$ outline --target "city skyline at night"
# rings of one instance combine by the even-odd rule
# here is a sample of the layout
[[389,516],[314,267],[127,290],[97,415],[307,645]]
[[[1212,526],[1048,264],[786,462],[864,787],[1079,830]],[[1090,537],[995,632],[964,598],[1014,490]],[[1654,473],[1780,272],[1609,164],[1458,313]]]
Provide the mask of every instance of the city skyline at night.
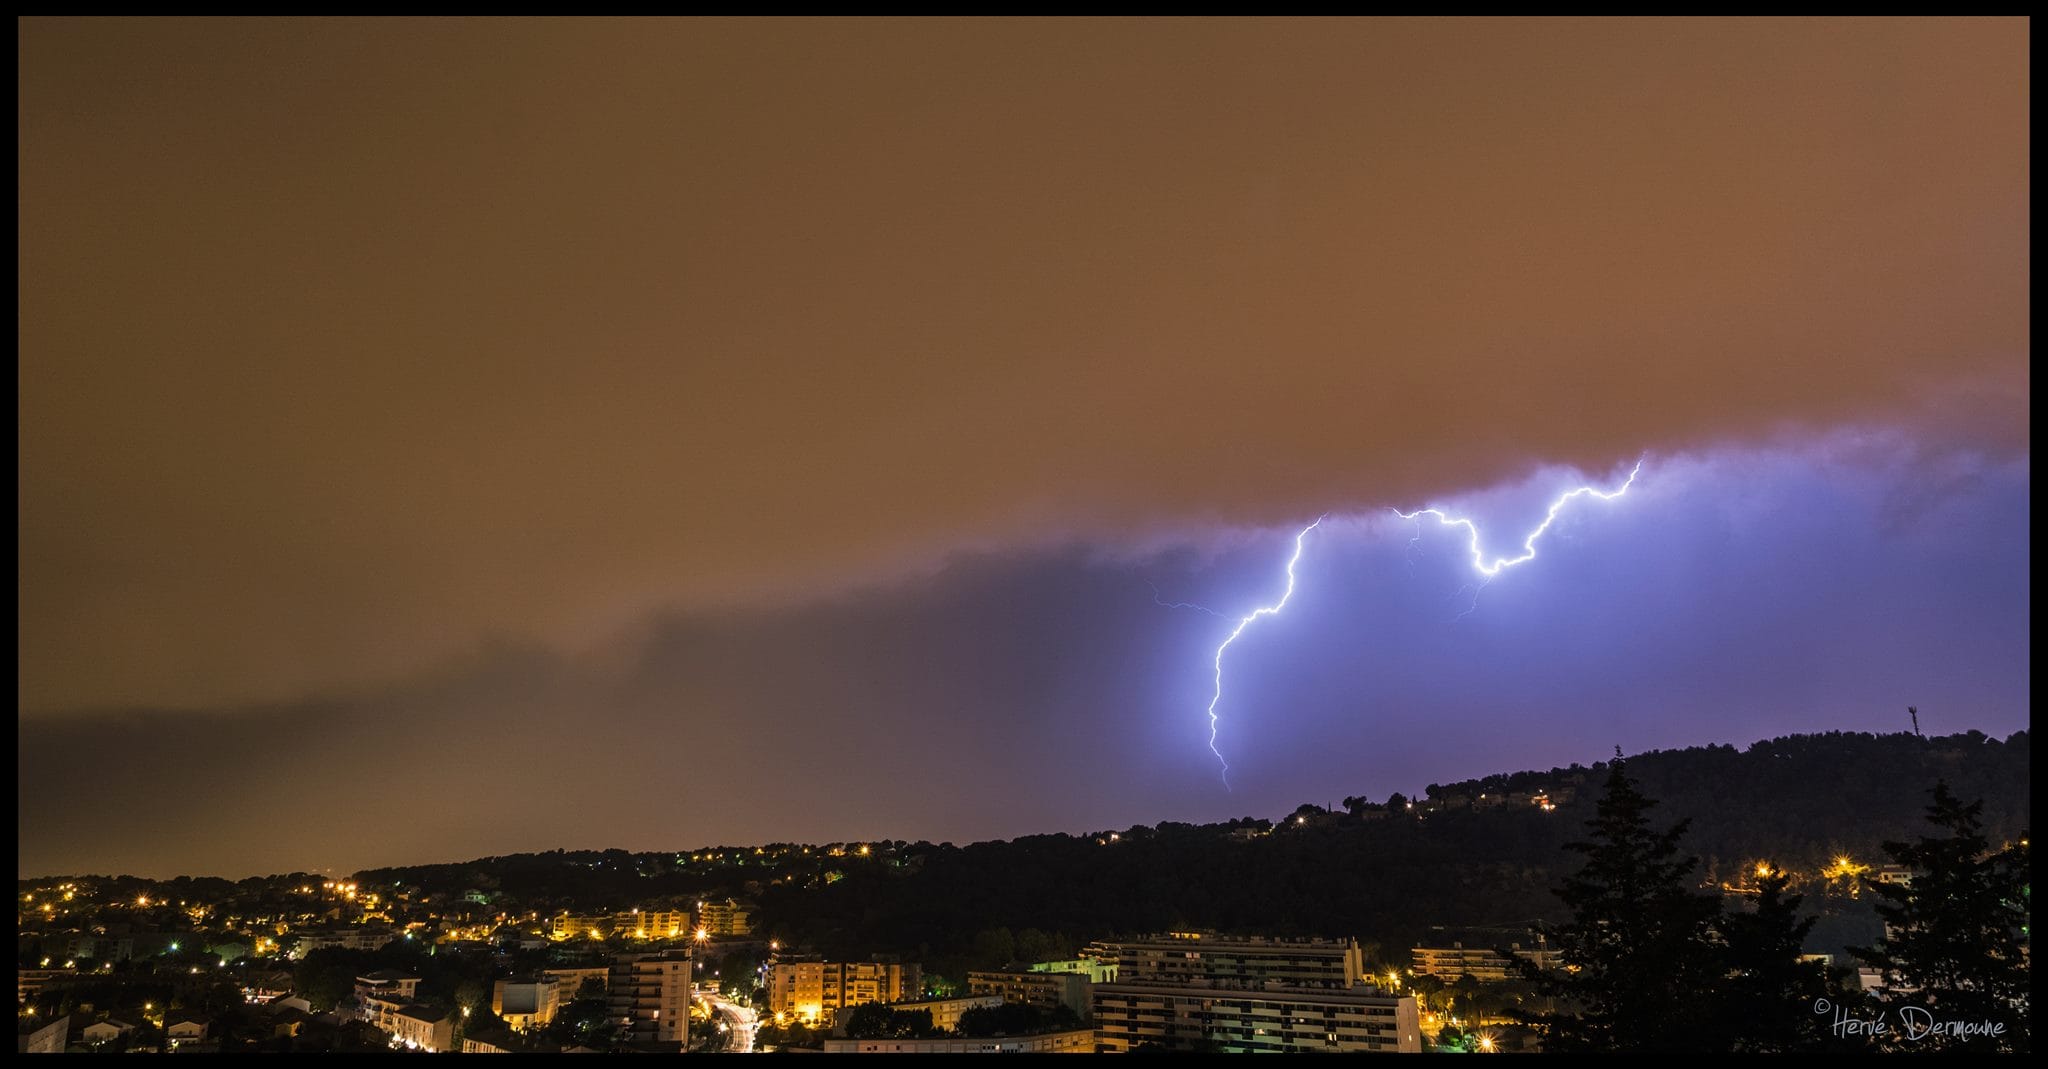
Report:
[[2023,17],[643,17],[18,18],[18,1053],[1536,1053],[1658,1056],[2025,1053],[2031,1049],[2031,22]]

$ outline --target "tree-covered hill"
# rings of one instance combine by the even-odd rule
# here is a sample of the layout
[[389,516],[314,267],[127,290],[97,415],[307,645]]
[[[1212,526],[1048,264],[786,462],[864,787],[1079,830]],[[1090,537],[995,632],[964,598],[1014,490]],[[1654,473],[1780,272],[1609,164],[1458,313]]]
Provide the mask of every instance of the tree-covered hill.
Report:
[[[1066,944],[1111,933],[1199,927],[1284,934],[1352,935],[1380,945],[1391,961],[1434,926],[1515,926],[1560,915],[1554,889],[1572,860],[1561,846],[1580,834],[1606,763],[1584,767],[1520,773],[1437,787],[1413,805],[1354,803],[1353,812],[1327,813],[1307,806],[1274,822],[1248,819],[1227,826],[1160,825],[1087,836],[1048,835],[955,848],[915,847],[915,865],[845,867],[844,878],[822,885],[783,884],[766,890],[760,920],[777,933],[837,953],[895,952],[925,958],[943,970],[956,962],[982,964],[1021,933]],[[1743,750],[1720,746],[1631,755],[1630,766],[1666,822],[1692,818],[1685,846],[1702,857],[1711,880],[1736,879],[1759,858],[1814,876],[1838,856],[1877,864],[1882,841],[1917,834],[1930,787],[1944,778],[1961,797],[1985,799],[1987,827],[1996,836],[2017,837],[2028,819],[2030,742],[2024,731],[2002,741],[1975,732],[1943,738],[1837,733],[1768,739]],[[1867,915],[1867,905],[1814,898],[1824,908]]]
[[[682,852],[555,851],[360,872],[355,881],[450,924],[506,918],[516,927],[538,928],[552,913],[691,908],[698,899],[731,896],[754,903],[756,932],[836,956],[903,955],[944,976],[1017,958],[1051,957],[1114,934],[1182,928],[1358,937],[1395,963],[1433,928],[1517,928],[1561,915],[1553,891],[1574,861],[1562,844],[1580,836],[1606,768],[1606,763],[1511,773],[1429,788],[1422,798],[1348,799],[1340,812],[1305,804],[1291,813],[1204,826],[1172,823],[966,845],[894,842],[703,847]],[[1867,897],[1850,899],[1847,881],[1820,878],[1837,857],[1877,866],[1883,841],[1918,834],[1929,789],[1940,779],[1961,799],[1983,799],[1986,832],[1997,842],[2027,830],[2031,739],[2025,731],[2000,741],[1972,732],[1944,737],[1832,733],[1629,755],[1629,772],[1653,800],[1657,821],[1692,820],[1683,847],[1701,858],[1705,884],[1740,886],[1759,859],[1789,871],[1823,917],[1810,942],[1821,950],[1872,939],[1878,929]],[[228,913],[273,914],[316,878],[300,874],[239,882],[89,877],[107,902],[235,899]]]

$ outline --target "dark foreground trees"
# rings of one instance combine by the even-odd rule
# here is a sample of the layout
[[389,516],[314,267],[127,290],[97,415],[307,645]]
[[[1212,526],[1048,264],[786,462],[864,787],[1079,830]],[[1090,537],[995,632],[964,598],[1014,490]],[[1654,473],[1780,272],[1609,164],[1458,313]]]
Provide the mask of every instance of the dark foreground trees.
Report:
[[883,1003],[867,1003],[854,1008],[850,1013],[844,1033],[852,1038],[873,1039],[893,1038],[902,1039],[928,1038],[937,1034],[930,1010],[903,1011],[893,1010]]
[[1881,1000],[1871,1000],[1824,966],[1799,960],[1812,920],[1801,916],[1801,896],[1789,894],[1786,874],[1767,862],[1758,874],[1757,894],[1748,908],[1725,908],[1720,896],[1697,891],[1696,860],[1680,848],[1687,822],[1661,827],[1649,816],[1656,803],[1642,793],[1617,755],[1585,838],[1567,846],[1585,862],[1556,892],[1572,912],[1569,921],[1551,931],[1564,968],[1526,974],[1560,1006],[1555,1012],[1522,1015],[1537,1029],[1546,1050],[1563,1052],[1776,1053],[1896,1049],[2024,1052],[2029,1049],[2026,956],[2029,902],[2026,838],[1993,851],[1980,826],[1980,804],[1963,804],[1938,783],[1928,817],[1939,831],[1914,842],[1885,844],[1894,861],[1915,873],[1910,883],[1872,883],[1889,934],[1876,946],[1856,953],[1885,974],[1890,989]]
[[1868,882],[1869,889],[1884,899],[1877,911],[1886,923],[1886,936],[1874,946],[1851,951],[1883,976],[1888,1046],[1902,1050],[1989,1052],[2030,1051],[2028,1024],[2030,1004],[2026,950],[2030,904],[2027,836],[1993,851],[1982,828],[1982,802],[1963,803],[1938,782],[1927,818],[1937,831],[1910,842],[1887,842],[1884,847],[1895,863],[1912,870],[1911,882]]
[[1712,942],[1720,901],[1688,886],[1697,860],[1682,854],[1679,846],[1687,821],[1659,830],[1648,817],[1655,804],[1628,777],[1618,752],[1585,839],[1567,844],[1567,849],[1584,857],[1584,867],[1566,879],[1557,894],[1572,911],[1572,918],[1552,932],[1564,968],[1536,975],[1540,993],[1563,1000],[1575,1011],[1534,1017],[1546,1051],[1697,1051],[1714,1018],[1703,992],[1714,990],[1719,956]]

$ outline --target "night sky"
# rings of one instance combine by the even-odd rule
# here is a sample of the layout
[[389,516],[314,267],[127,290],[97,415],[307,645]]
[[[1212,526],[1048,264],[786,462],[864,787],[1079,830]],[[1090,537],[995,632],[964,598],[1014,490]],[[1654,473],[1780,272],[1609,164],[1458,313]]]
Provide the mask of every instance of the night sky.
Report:
[[[522,850],[884,838],[955,840],[1242,816],[1649,748],[1836,730],[1976,729],[2000,735],[2029,726],[2029,53],[2025,21],[134,21],[26,19],[19,24],[19,872],[246,873],[450,860]],[[1644,458],[1628,495],[1565,508],[1530,562],[1477,589],[1461,535],[1390,511],[1456,507],[1507,554],[1564,489],[1617,485]],[[1217,743],[1233,766],[1226,792],[1207,742],[1214,653],[1240,616],[1279,597],[1296,531],[1327,513],[1305,544],[1294,599],[1229,648]]]

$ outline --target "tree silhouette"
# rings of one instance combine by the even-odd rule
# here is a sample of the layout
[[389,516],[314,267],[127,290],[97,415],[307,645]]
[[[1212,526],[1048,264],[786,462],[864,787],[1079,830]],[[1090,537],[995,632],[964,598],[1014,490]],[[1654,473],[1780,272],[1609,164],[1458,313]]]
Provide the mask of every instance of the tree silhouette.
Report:
[[1551,933],[1565,967],[1560,971],[1531,973],[1542,994],[1563,1000],[1566,1012],[1528,1015],[1548,1051],[1712,1052],[1720,1047],[1709,1005],[1721,959],[1710,935],[1719,913],[1719,899],[1689,890],[1687,880],[1697,861],[1679,851],[1687,821],[1658,832],[1647,816],[1655,804],[1627,776],[1618,750],[1585,840],[1567,844],[1567,849],[1585,857],[1585,864],[1556,891],[1573,915]]
[[1814,1012],[1814,1006],[1828,1006],[1841,999],[1823,965],[1799,961],[1806,937],[1818,918],[1799,916],[1804,896],[1785,893],[1791,876],[1777,865],[1768,865],[1769,873],[1759,879],[1755,909],[1748,911],[1730,910],[1718,925],[1723,936],[1726,973],[1718,992],[1718,1034],[1737,1053],[1783,1053],[1842,1047],[1844,1043],[1830,1030],[1830,1017]]
[[[1926,817],[1940,832],[1909,842],[1886,842],[1885,849],[1894,862],[1914,871],[1910,883],[1865,882],[1882,900],[1877,909],[1887,933],[1874,947],[1854,948],[1851,953],[1883,974],[1895,1044],[1905,1049],[2028,1052],[2029,981],[2025,948],[2030,906],[2028,852],[2024,833],[2018,842],[1993,852],[1982,828],[1982,802],[1960,803],[1943,780],[1935,785]],[[1952,1034],[1958,1024],[1967,1026],[1966,1034]]]
[[849,1015],[844,1030],[849,1037],[869,1039],[892,1038],[923,1038],[936,1034],[930,1010],[896,1011],[881,1003],[866,1003],[854,1008]]

